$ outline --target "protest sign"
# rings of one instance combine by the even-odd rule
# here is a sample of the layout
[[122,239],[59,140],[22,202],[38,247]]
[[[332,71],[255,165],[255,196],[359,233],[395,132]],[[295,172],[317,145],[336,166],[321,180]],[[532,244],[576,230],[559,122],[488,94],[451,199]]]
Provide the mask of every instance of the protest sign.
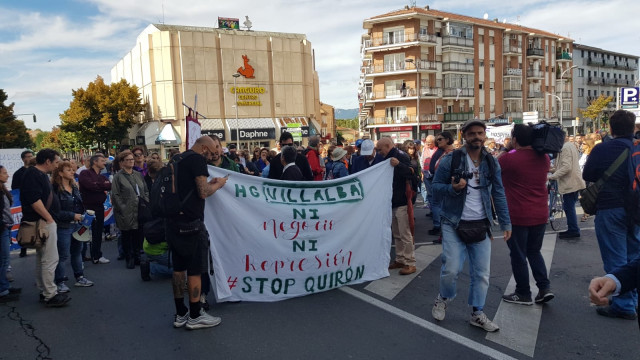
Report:
[[209,174],[217,178],[230,174],[226,185],[206,200],[205,207],[205,224],[210,236],[211,251],[215,273],[214,280],[217,299],[224,301],[275,301],[306,295],[373,280],[388,276],[391,239],[391,206],[393,167],[386,161],[359,173],[335,180],[310,182],[295,182],[274,180],[240,174],[209,166]]

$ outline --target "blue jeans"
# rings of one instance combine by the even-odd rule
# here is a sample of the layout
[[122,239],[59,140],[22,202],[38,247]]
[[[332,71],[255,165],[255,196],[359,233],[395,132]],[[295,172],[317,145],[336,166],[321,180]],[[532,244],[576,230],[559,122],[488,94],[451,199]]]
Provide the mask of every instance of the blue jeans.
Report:
[[433,194],[430,201],[431,207],[430,207],[432,214],[433,225],[436,229],[441,227],[441,218],[442,202],[442,198],[440,194]]
[[0,229],[0,296],[6,295],[5,292],[8,293],[8,289],[10,288],[10,283],[7,279],[6,275],[7,271],[10,261],[10,244],[11,242],[10,229],[6,228]]
[[68,228],[58,228],[57,233],[58,237],[57,244],[59,260],[55,272],[54,283],[59,284],[64,281],[65,273],[65,269],[70,258],[70,260],[75,279],[83,275],[82,260],[81,252],[83,243],[76,240],[71,235],[80,228],[80,224],[75,224]]
[[[624,208],[614,208],[612,209],[598,210],[595,217],[595,228],[605,272],[610,273],[620,267],[625,265],[633,260],[640,255],[640,226],[633,226],[633,229],[629,229]],[[618,296],[612,297],[611,308],[615,311],[629,313],[635,313],[638,302],[637,292],[636,289],[623,293]]]
[[452,300],[456,295],[456,283],[459,274],[462,270],[467,256],[469,257],[470,271],[470,287],[468,300],[468,304],[480,310],[484,308],[489,283],[490,269],[491,241],[488,236],[483,241],[470,244],[466,244],[460,240],[455,230],[450,222],[444,220],[442,224],[443,245],[442,260],[442,264],[440,276],[440,295],[444,298]]
[[538,289],[545,290],[549,288],[550,284],[544,259],[540,252],[546,227],[546,224],[532,226],[512,226],[512,234],[507,244],[510,250],[511,265],[516,285],[516,293],[523,296],[531,296],[531,292],[529,282],[529,265],[531,266],[532,272]]
[[576,203],[578,199],[578,191],[570,193],[563,194],[563,209],[565,213],[567,218],[568,232],[580,234],[580,230],[578,226],[576,211]]
[[150,265],[150,273],[155,276],[162,277],[171,278],[173,275],[173,270],[169,263],[169,257],[168,252],[164,252],[163,254],[159,255],[153,255],[145,254]]

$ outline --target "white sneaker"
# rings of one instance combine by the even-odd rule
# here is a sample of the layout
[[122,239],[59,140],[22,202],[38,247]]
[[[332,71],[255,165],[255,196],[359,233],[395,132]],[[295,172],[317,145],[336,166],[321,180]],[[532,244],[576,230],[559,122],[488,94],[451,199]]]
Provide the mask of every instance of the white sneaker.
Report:
[[186,328],[191,330],[196,329],[207,328],[216,326],[221,323],[221,318],[210,315],[202,308],[200,311],[200,316],[194,319],[189,316],[186,326]]
[[76,279],[76,284],[75,282],[74,286],[79,287],[90,287],[94,285],[94,283],[83,276],[81,276]]
[[110,263],[110,260],[106,259],[105,257],[101,257],[101,258],[97,260],[93,260],[93,263],[96,264],[106,264]]
[[435,300],[435,303],[432,309],[432,315],[436,320],[441,321],[445,318],[446,310],[447,305],[445,300],[439,295],[438,296]]
[[70,288],[63,282],[61,282],[61,283],[57,285],[57,289],[58,293],[66,293],[70,292]]
[[174,320],[173,326],[176,328],[180,328],[186,325],[188,321],[189,317],[189,311],[187,311],[183,316],[176,314]]
[[483,328],[485,331],[489,332],[493,332],[499,330],[499,329],[498,325],[497,325],[490,320],[488,318],[484,312],[480,312],[479,314],[472,314],[470,321],[470,324],[479,327]]

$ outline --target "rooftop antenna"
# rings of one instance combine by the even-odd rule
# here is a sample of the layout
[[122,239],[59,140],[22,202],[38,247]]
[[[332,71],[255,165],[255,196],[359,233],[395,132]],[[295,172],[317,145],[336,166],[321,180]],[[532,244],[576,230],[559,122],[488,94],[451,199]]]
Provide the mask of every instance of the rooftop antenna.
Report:
[[165,24],[165,17],[164,4],[164,0],[162,2],[162,24]]
[[246,19],[243,23],[243,25],[248,29],[246,30],[250,31],[252,26],[252,22],[250,21],[248,16],[245,16],[245,20]]
[[489,14],[485,12],[483,16],[483,19],[487,20],[489,18]]

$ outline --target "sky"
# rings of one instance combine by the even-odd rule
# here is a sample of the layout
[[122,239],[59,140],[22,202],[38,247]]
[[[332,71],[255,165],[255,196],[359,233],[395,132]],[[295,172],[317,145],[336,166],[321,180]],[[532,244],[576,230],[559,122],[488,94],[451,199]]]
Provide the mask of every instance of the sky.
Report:
[[[73,89],[84,88],[99,75],[109,82],[111,68],[132,49],[140,32],[151,23],[216,27],[217,17],[239,18],[241,23],[247,15],[253,24],[252,30],[299,33],[305,34],[315,50],[321,101],[342,109],[356,108],[360,60],[360,38],[364,31],[362,27],[364,19],[412,5],[410,0],[285,0],[257,1],[179,0],[0,0],[0,87],[9,95],[8,103],[15,103],[15,113],[36,113],[37,123],[33,123],[30,116],[20,116],[29,128],[47,130],[60,124],[59,115],[69,107]],[[632,55],[640,55],[640,0],[595,1],[591,0],[516,0],[505,6],[504,0],[437,0],[432,2],[418,1],[414,5],[481,18],[486,12],[491,20],[495,18],[569,37],[578,43]]]

